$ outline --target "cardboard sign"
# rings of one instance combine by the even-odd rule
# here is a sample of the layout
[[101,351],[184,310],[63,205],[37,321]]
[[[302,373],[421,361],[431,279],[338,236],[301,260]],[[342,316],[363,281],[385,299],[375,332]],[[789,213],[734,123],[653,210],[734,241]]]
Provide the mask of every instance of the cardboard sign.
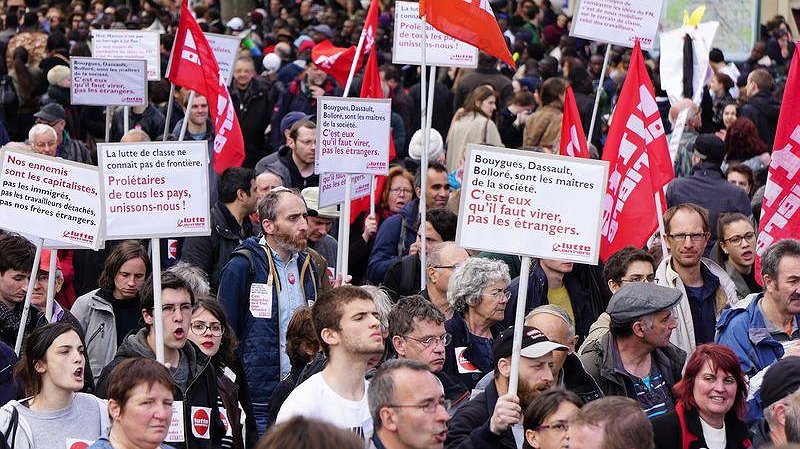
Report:
[[113,60],[90,58],[80,58],[74,57],[70,59],[71,75],[71,82],[70,91],[72,104],[81,105],[110,106],[146,106],[148,101],[147,88],[147,75],[146,60]]
[[[395,8],[392,62],[396,64],[406,64],[421,65],[422,31],[423,22],[418,15],[419,4],[415,2],[396,1]],[[477,67],[477,48],[442,33],[426,23],[426,64],[445,67],[458,67],[473,68]]]
[[92,34],[92,58],[107,59],[147,60],[147,81],[157,81],[161,79],[160,47],[160,35],[159,31],[131,30],[103,30],[93,29]]
[[319,171],[323,173],[357,173],[387,175],[388,169],[391,106],[391,99],[362,99],[331,97],[320,97],[317,104],[318,133],[317,138],[317,154],[319,161]]
[[608,162],[470,144],[467,151],[456,240],[462,247],[495,252],[595,264],[598,259],[603,198],[607,184]]
[[98,144],[98,162],[100,166],[106,216],[106,232],[109,239],[145,238],[210,235],[209,213],[208,160],[208,144],[204,141],[171,142],[103,143]]
[[645,1],[625,0],[581,0],[572,22],[571,36],[601,41],[633,48],[636,38],[640,40],[642,49],[652,49],[656,36],[663,4],[663,0],[649,0]]
[[233,65],[237,55],[240,46],[241,38],[237,36],[223,35],[211,33],[204,33],[220,68],[220,74],[228,86],[231,82],[233,71]]
[[[346,182],[345,175],[336,173],[325,173],[320,175],[320,181],[319,208],[340,204],[345,201],[345,184]],[[371,180],[373,176],[360,174],[361,175],[353,175],[351,181],[351,200],[358,199],[370,195]]]
[[98,168],[91,166],[33,153],[5,149],[0,152],[0,228],[21,232],[51,241],[59,242],[84,248],[99,249],[102,241],[103,219]]

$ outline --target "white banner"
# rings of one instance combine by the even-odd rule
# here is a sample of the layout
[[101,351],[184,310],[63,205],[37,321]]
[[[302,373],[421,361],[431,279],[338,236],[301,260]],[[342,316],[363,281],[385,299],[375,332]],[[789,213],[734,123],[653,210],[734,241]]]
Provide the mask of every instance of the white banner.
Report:
[[102,231],[103,220],[99,174],[97,167],[33,153],[6,149],[0,152],[0,228],[19,232],[45,239],[54,246],[53,242],[64,242],[64,247],[73,246],[95,249],[100,248],[103,240]]
[[596,264],[598,259],[603,195],[607,184],[608,162],[470,144],[467,151],[456,240],[462,247],[486,251]]
[[81,105],[110,106],[144,106],[148,104],[146,60],[115,60],[72,57],[70,61],[71,71],[71,82],[70,91],[72,104]]
[[601,41],[633,48],[636,38],[639,38],[642,49],[652,49],[655,40],[663,4],[663,0],[632,1],[628,0],[581,0],[573,19],[570,35],[587,39]]
[[[343,203],[345,199],[345,189],[346,175],[338,173],[324,173],[320,175],[320,182],[319,207],[321,208]],[[370,195],[370,190],[372,175],[359,174],[352,176],[351,183],[351,200],[358,199]]]
[[226,81],[226,86],[231,83],[233,72],[233,65],[239,49],[241,40],[238,36],[223,35],[211,33],[204,33],[207,39],[220,68],[221,75]]
[[131,30],[103,30],[93,29],[92,34],[92,57],[104,59],[116,59],[139,60],[143,59],[147,61],[148,81],[157,81],[161,79],[160,49],[160,35],[159,31]]
[[[422,31],[423,23],[419,16],[419,4],[415,2],[396,1],[395,8],[392,62],[396,64],[410,64],[421,65]],[[477,48],[442,33],[426,23],[426,64],[444,67],[457,67],[472,68],[477,67]]]
[[357,173],[387,175],[388,169],[391,107],[391,99],[363,99],[332,97],[319,97],[317,105],[317,154],[319,161],[319,172],[324,173]]
[[145,238],[210,235],[209,215],[208,158],[208,143],[203,141],[171,142],[98,143],[98,161],[101,171],[106,218],[106,234],[108,239]]

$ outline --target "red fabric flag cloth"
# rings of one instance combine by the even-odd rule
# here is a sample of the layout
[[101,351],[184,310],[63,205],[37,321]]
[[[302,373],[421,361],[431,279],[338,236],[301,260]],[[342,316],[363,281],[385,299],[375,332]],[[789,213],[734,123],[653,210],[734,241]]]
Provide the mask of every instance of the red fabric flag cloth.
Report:
[[[771,161],[763,200],[756,251],[756,273],[760,273],[761,255],[771,245],[785,238],[800,239],[800,217],[797,213],[800,207],[800,56],[795,51],[790,67],[778,122]],[[760,275],[755,277],[761,283]]]
[[660,193],[663,199],[662,189],[674,176],[673,170],[663,126],[654,95],[654,90],[646,70],[638,40],[633,50],[627,77],[612,118],[612,122],[604,150],[603,159],[610,162],[608,183],[604,200],[603,220],[601,234],[600,258],[604,261],[614,253],[626,246],[643,247],[658,225],[654,194]]
[[420,0],[419,9],[419,17],[424,17],[429,24],[442,33],[474,46],[483,51],[502,60],[512,67],[516,66],[490,5],[489,0]]
[[213,121],[215,133],[213,165],[215,171],[220,174],[229,167],[240,167],[245,158],[245,153],[242,133],[225,81],[220,75],[219,67],[205,36],[189,10],[186,2],[182,2],[179,24],[170,61],[167,78],[174,84],[194,91],[208,99],[209,114]]
[[374,46],[375,42],[376,31],[378,27],[378,21],[380,10],[380,0],[372,0],[364,22],[363,31],[365,33],[365,37],[361,55],[370,54]]
[[562,118],[561,134],[559,154],[561,155],[584,158],[591,158],[587,144],[587,140],[583,131],[579,113],[571,85],[566,88],[564,103],[564,110]]
[[[321,70],[327,74],[331,75],[341,86],[345,86],[353,60],[356,53],[356,47],[352,46],[348,48],[335,47],[330,41],[326,39],[313,47],[311,54],[312,62]],[[358,63],[356,68],[356,72],[359,70],[362,64]]]

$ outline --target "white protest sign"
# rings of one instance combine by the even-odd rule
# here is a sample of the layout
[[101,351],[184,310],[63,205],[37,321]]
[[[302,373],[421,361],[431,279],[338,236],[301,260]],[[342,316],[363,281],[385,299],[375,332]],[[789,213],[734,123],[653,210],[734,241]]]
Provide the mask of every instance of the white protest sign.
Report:
[[[345,175],[337,173],[322,173],[320,176],[319,208],[340,204],[345,201]],[[352,176],[351,194],[351,200],[358,199],[370,195],[370,190],[372,175],[359,174]]]
[[[418,15],[419,4],[415,2],[396,1],[395,8],[392,62],[396,64],[410,64],[421,65],[422,30],[423,22]],[[426,23],[426,64],[445,67],[457,67],[472,68],[477,67],[477,48],[442,33]]]
[[201,236],[210,234],[209,211],[208,162],[208,147],[206,141],[182,141],[172,142],[98,143],[98,161],[101,171],[106,218],[106,233],[108,239],[173,237],[178,236]]
[[103,30],[93,29],[92,34],[92,57],[106,59],[147,60],[148,81],[156,81],[161,79],[160,46],[160,35],[159,31],[131,30]]
[[148,101],[146,60],[115,60],[72,57],[70,61],[71,71],[71,103],[78,105],[115,106],[145,106]]
[[638,38],[643,49],[652,49],[655,39],[664,0],[581,0],[573,19],[570,35],[592,40],[596,40],[632,48]]
[[0,152],[0,228],[21,232],[51,241],[61,242],[83,248],[99,249],[103,240],[101,192],[97,167],[33,153],[6,149]]
[[210,33],[204,33],[206,37],[219,66],[221,75],[226,81],[226,86],[231,83],[233,72],[233,65],[239,49],[241,39],[237,36],[233,36]]
[[391,99],[363,99],[332,97],[320,97],[317,106],[318,135],[317,140],[317,155],[319,159],[319,171],[323,173],[357,173],[387,175],[388,169],[391,106]]
[[608,162],[470,144],[467,151],[456,240],[462,247],[495,252],[547,258],[592,264],[598,263],[602,202],[607,183]]

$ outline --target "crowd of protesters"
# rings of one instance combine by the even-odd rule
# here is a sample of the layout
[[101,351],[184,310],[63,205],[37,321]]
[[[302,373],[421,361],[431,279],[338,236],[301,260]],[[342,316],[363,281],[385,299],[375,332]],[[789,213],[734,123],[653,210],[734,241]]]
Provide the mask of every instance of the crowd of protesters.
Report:
[[[327,39],[340,48],[357,44],[369,1],[314,0],[254,2],[247,16],[222,19],[219,0],[189,2],[202,30],[242,37],[229,89],[245,142],[245,162],[219,173],[209,169],[211,235],[161,240],[161,260],[151,260],[147,241],[107,241],[103,250],[44,250],[39,267],[34,267],[35,245],[16,233],[0,231],[0,392],[0,428],[6,448],[199,448],[552,449],[757,448],[800,442],[800,240],[784,239],[766,247],[755,270],[758,223],[787,73],[795,48],[787,21],[779,15],[763,26],[747,60],[733,63],[716,47],[709,52],[711,75],[698,104],[688,99],[670,102],[660,85],[658,60],[645,52],[645,62],[668,135],[683,111],[686,118],[674,152],[675,179],[667,187],[662,237],[656,232],[646,247],[625,247],[597,266],[545,259],[533,260],[528,279],[520,279],[520,257],[461,248],[455,241],[466,145],[476,143],[548,153],[558,152],[565,92],[571,85],[588,136],[592,156],[599,159],[631,59],[631,49],[613,46],[603,77],[605,45],[569,36],[571,18],[548,0],[493,0],[489,2],[517,65],[516,69],[481,51],[475,69],[440,68],[432,81],[435,95],[425,186],[422,182],[421,92],[418,66],[392,64],[394,1],[381,0],[376,42],[383,95],[392,100],[391,134],[397,152],[371,214],[367,209],[343,224],[337,207],[320,207],[319,175],[315,174],[316,102],[321,95],[342,95],[344,86],[311,59],[314,47]],[[88,164],[97,164],[97,141],[129,142],[176,139],[186,120],[186,140],[207,141],[212,159],[214,132],[207,98],[176,87],[171,103],[169,80],[149,81],[147,106],[114,111],[109,124],[103,107],[70,104],[70,58],[91,56],[91,29],[160,30],[163,79],[178,24],[179,3],[172,0],[86,1],[8,0],[1,2],[0,145]],[[518,382],[512,379],[513,326],[520,285],[527,285]],[[338,228],[350,231],[348,279],[337,278]],[[156,316],[164,322],[164,365],[156,363]],[[154,313],[153,266],[161,266],[161,314]],[[21,322],[30,277],[34,277],[28,321]],[[51,259],[55,258],[55,292],[48,292]],[[56,296],[52,317],[45,317],[48,293]],[[20,328],[25,340],[19,357],[13,350]],[[350,94],[358,97],[362,76],[357,73]],[[598,114],[592,117],[595,95],[600,97]],[[428,206],[421,221],[421,195]]]

